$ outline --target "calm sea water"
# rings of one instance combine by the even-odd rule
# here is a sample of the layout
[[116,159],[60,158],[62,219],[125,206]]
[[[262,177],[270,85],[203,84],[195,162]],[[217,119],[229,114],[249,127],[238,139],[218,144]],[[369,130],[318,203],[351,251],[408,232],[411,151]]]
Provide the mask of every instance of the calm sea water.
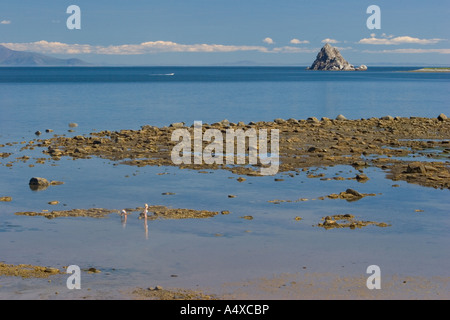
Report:
[[[274,177],[249,177],[241,184],[230,172],[212,171],[208,173],[172,168],[119,166],[109,161],[94,159],[74,161],[70,159],[29,167],[29,162],[6,167],[3,159],[0,168],[0,196],[12,196],[13,202],[0,202],[0,262],[50,265],[59,267],[76,264],[83,268],[95,267],[105,272],[83,276],[84,288],[109,292],[126,287],[160,285],[178,287],[210,286],[216,289],[224,282],[242,280],[284,272],[299,272],[304,266],[312,271],[364,276],[368,265],[377,264],[385,274],[404,274],[416,276],[449,276],[449,211],[448,190],[438,190],[397,182],[401,187],[392,188],[392,183],[380,169],[372,168],[365,170],[370,179],[365,185],[354,181],[324,181],[306,178],[306,173],[291,177],[279,174],[286,181],[274,182]],[[234,122],[268,121],[278,118],[336,117],[340,113],[351,119],[378,117],[386,115],[435,117],[441,113],[450,114],[449,97],[450,73],[414,73],[404,72],[415,68],[371,68],[365,72],[312,72],[300,67],[131,67],[105,68],[0,68],[0,144],[33,140],[37,130],[53,129],[55,134],[75,135],[100,130],[138,129],[145,124],[162,126],[181,121],[190,124],[197,120],[210,123],[226,119]],[[125,228],[120,222],[120,216],[112,214],[108,219],[63,218],[50,220],[40,217],[15,216],[14,212],[99,207],[115,209],[141,206],[145,203],[215,211],[228,210],[232,213],[204,220],[155,221],[149,223],[147,237],[142,221],[131,215]],[[17,287],[15,280],[0,278],[0,298],[45,294],[58,291],[61,297],[75,295],[66,289],[64,277],[58,282]],[[389,228],[368,227],[360,230],[324,230],[315,226],[324,215],[350,213],[361,219],[391,223]],[[338,200],[272,204],[267,200],[282,199],[315,198],[347,189],[380,194],[350,203]],[[33,175],[66,182],[40,192],[31,192],[27,183]],[[328,178],[338,174],[352,178],[356,173],[352,167],[320,169]],[[28,155],[40,157],[40,150],[21,152],[19,144],[0,148],[0,152],[14,152],[13,157]],[[68,132],[70,122],[79,124],[73,133]],[[47,205],[52,200],[61,201],[58,206]],[[227,194],[236,194],[236,198],[228,199]],[[252,214],[253,220],[241,219]],[[44,133],[42,137],[49,137],[54,133]],[[168,196],[164,192],[176,193]]]

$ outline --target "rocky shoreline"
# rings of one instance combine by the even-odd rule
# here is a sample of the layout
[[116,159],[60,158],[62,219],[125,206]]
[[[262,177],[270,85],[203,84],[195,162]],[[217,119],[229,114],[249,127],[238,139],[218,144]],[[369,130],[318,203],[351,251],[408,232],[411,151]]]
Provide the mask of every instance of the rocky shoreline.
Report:
[[[165,219],[176,219],[207,218],[212,217],[218,214],[218,212],[203,210],[199,210],[179,208],[169,208],[165,206],[154,205],[152,206],[148,206],[148,220]],[[48,219],[52,219],[62,217],[81,217],[100,218],[104,218],[113,213],[120,213],[120,210],[107,209],[101,208],[91,208],[89,209],[75,209],[59,211],[42,211],[40,212],[34,211],[16,212],[15,215],[32,216],[42,216]],[[144,208],[142,207],[135,208],[131,208],[125,209],[128,215],[138,212],[143,212]]]
[[[386,173],[386,177],[395,181],[400,180],[428,187],[443,189],[450,189],[450,168],[448,162],[450,155],[450,120],[442,114],[435,118],[410,117],[410,118],[388,116],[377,118],[350,120],[341,115],[335,119],[323,118],[319,120],[314,117],[306,119],[277,119],[270,121],[232,123],[226,120],[216,123],[203,125],[202,130],[213,128],[224,132],[228,129],[279,129],[279,171],[293,174],[319,167],[329,167],[337,165],[348,165],[358,169],[363,176],[364,169],[371,167],[378,167]],[[57,161],[64,157],[79,159],[98,157],[111,160],[119,164],[142,167],[147,166],[176,166],[183,169],[202,170],[228,170],[238,175],[259,176],[259,169],[264,164],[245,165],[209,164],[174,164],[171,158],[171,150],[178,143],[171,140],[172,132],[181,126],[170,126],[160,127],[145,125],[139,130],[102,131],[71,137],[56,135],[50,138],[19,142],[23,145],[20,152],[40,148],[45,156],[33,159],[28,156],[15,157],[11,154],[3,153],[3,160],[0,165],[12,166],[19,162],[36,161],[32,166],[50,161]],[[193,126],[180,125],[193,135]]]

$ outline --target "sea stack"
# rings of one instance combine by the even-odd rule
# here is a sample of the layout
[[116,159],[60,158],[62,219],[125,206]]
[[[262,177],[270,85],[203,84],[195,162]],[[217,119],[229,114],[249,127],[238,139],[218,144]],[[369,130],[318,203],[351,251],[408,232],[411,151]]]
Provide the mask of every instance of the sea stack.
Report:
[[314,62],[310,67],[306,69],[311,70],[318,70],[341,71],[363,71],[367,70],[367,66],[363,65],[356,68],[343,58],[338,49],[334,47],[327,43],[322,48],[318,54]]

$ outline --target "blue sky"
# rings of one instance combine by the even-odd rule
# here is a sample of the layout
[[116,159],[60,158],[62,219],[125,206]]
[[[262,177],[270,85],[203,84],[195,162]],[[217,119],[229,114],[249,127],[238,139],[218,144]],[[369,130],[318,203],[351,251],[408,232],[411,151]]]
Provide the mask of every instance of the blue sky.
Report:
[[[58,57],[76,57],[93,63],[143,65],[202,65],[227,64],[242,61],[251,61],[257,64],[300,65],[310,65],[326,41],[339,48],[344,57],[352,64],[422,64],[450,65],[450,4],[449,0],[409,1],[350,0],[344,1],[256,0],[145,0],[114,1],[110,0],[49,0],[45,1],[27,0],[2,0],[0,4],[0,43],[12,49],[38,52]],[[78,5],[81,10],[81,30],[69,30],[65,23],[69,16],[66,12],[68,5]],[[370,5],[378,5],[381,10],[381,29],[369,30],[365,24],[370,15],[365,12]]]

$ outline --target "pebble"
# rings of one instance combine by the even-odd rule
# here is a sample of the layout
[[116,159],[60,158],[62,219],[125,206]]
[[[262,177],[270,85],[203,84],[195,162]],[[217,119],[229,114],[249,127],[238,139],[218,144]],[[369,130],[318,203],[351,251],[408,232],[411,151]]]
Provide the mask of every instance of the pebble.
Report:
[[308,119],[307,117],[307,122],[312,123],[319,123],[319,120],[315,117],[309,117]]
[[360,182],[363,181],[369,180],[369,178],[364,174],[357,174],[356,176],[356,180]]
[[278,124],[283,124],[287,121],[285,120],[280,118],[276,118],[275,120],[274,118],[274,122]]

